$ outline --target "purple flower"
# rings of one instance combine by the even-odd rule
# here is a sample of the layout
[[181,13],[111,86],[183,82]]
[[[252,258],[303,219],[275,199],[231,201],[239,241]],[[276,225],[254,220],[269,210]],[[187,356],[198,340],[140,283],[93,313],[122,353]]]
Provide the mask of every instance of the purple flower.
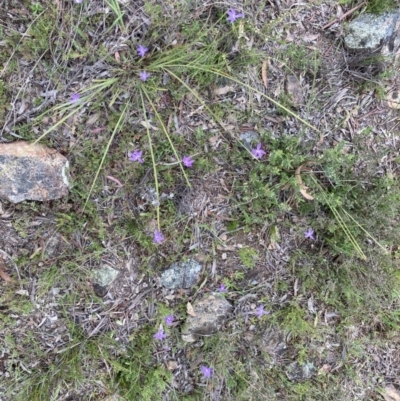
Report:
[[164,241],[164,237],[162,233],[160,232],[162,231],[156,230],[155,231],[153,237],[153,243],[155,243],[159,244],[163,242]]
[[315,236],[315,231],[313,229],[309,228],[305,233],[304,231],[305,238],[308,239],[315,240],[314,234]]
[[164,340],[164,339],[168,337],[164,334],[164,331],[162,327],[160,327],[156,334],[153,335],[153,338],[160,341]]
[[129,159],[133,162],[138,161],[136,162],[142,163],[144,162],[142,158],[142,153],[144,153],[140,150],[135,150],[132,152],[128,153],[128,155]]
[[74,0],[75,3],[82,3],[83,0]]
[[236,19],[245,17],[243,13],[239,13],[239,14],[232,8],[231,7],[227,13],[228,15],[227,20],[231,22],[232,23],[234,23]]
[[140,75],[140,79],[143,81],[146,81],[151,75],[152,74],[145,72],[147,71],[141,71],[139,75]]
[[191,156],[184,156],[182,160],[182,162],[184,166],[189,168],[193,166],[194,161]]
[[211,378],[213,372],[213,368],[204,366],[200,366],[201,372],[205,378]]
[[218,289],[219,292],[226,292],[226,288],[225,284],[221,284]]
[[75,93],[71,95],[70,102],[73,103],[77,102],[80,98],[80,94],[79,93]]
[[266,153],[265,151],[261,149],[262,144],[260,143],[258,143],[257,147],[258,148],[252,149],[251,153],[258,159],[261,159]]
[[172,314],[164,318],[165,322],[167,326],[171,326],[172,325],[174,320],[174,316]]
[[261,305],[256,309],[256,313],[258,317],[259,318],[260,318],[264,315],[269,314],[269,311],[265,311],[263,305]]
[[138,55],[141,57],[144,57],[146,53],[147,53],[149,49],[148,48],[141,45],[140,44],[137,48]]

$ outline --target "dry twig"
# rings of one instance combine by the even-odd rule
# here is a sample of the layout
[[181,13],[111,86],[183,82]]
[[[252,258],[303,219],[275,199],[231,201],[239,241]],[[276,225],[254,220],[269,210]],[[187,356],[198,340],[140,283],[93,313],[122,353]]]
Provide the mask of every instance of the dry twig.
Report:
[[341,16],[332,21],[323,27],[321,28],[324,30],[328,28],[337,22],[340,22],[347,17],[360,8],[367,3],[364,1],[358,5],[345,13]]

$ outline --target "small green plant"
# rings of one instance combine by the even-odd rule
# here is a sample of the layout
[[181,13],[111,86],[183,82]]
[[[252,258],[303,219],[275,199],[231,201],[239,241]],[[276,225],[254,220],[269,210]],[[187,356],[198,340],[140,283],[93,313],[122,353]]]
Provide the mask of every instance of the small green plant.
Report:
[[367,6],[366,11],[369,12],[377,14],[382,13],[386,11],[390,11],[395,9],[398,5],[398,3],[394,0],[368,0],[367,2]]
[[253,248],[249,247],[244,247],[238,250],[238,254],[243,265],[251,269],[255,267],[258,256],[258,255],[257,251]]
[[153,357],[153,329],[147,326],[136,332],[126,355],[121,358],[117,361],[114,360],[110,361],[113,366],[120,392],[127,400],[136,400],[139,398],[145,401],[155,401],[159,399],[160,395],[164,390],[172,378],[171,372],[161,365],[157,364]]
[[32,12],[35,16],[43,12],[43,6],[39,3],[37,2],[30,5],[30,8]]

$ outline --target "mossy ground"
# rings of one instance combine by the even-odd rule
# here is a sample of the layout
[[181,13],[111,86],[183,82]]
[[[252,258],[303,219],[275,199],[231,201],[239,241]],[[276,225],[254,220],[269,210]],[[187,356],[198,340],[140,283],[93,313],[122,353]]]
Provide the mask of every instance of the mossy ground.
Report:
[[[0,203],[0,261],[14,281],[0,284],[0,397],[5,400],[352,400],[382,400],[386,388],[399,385],[399,257],[398,112],[383,105],[382,96],[397,76],[396,64],[360,81],[344,64],[345,51],[337,39],[343,33],[341,24],[333,25],[327,33],[320,30],[332,17],[331,9],[347,10],[355,5],[316,1],[294,7],[284,1],[278,6],[252,2],[229,4],[246,15],[232,24],[226,21],[226,6],[184,1],[128,3],[114,1],[53,4],[10,0],[0,15],[0,103],[1,140],[5,142],[17,139],[38,140],[57,149],[70,159],[73,184],[68,198],[49,202]],[[225,295],[235,308],[221,331],[192,345],[182,342],[179,331],[186,316],[186,305],[204,293],[217,290],[222,282],[227,288]],[[169,292],[160,286],[160,273],[173,262],[194,256],[206,266],[196,288]],[[91,272],[104,263],[120,271],[105,297],[96,295]],[[240,132],[255,131],[267,154],[260,160],[254,159],[239,140]],[[287,76],[294,76],[302,94],[302,104],[297,105],[287,88]],[[132,163],[126,155],[135,149],[143,150],[144,164]],[[182,169],[178,161],[185,155],[193,155],[194,167]],[[155,228],[163,232],[166,240],[158,246],[151,241]],[[160,343],[152,337],[162,323],[168,338]],[[203,377],[199,367],[206,365],[215,369],[211,380]],[[261,304],[270,312],[259,319],[254,310]],[[150,49],[143,59],[135,50],[140,43]],[[174,314],[176,323],[166,328],[164,317]],[[143,69],[152,74],[145,83],[138,78]],[[303,232],[315,229],[316,240],[306,239]],[[69,98],[77,91],[82,101],[71,105]]]

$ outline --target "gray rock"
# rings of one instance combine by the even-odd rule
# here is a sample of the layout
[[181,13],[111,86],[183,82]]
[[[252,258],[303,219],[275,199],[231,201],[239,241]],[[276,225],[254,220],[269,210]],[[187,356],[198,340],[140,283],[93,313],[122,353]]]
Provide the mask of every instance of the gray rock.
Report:
[[260,142],[260,138],[257,132],[253,131],[249,130],[251,131],[246,131],[240,134],[239,137],[240,140],[246,148],[250,151]]
[[308,362],[303,364],[297,363],[299,362],[294,361],[286,367],[286,374],[289,380],[298,382],[310,379],[311,378],[316,374],[316,370],[312,362]]
[[95,292],[97,296],[103,297],[107,292],[108,288],[116,278],[119,272],[116,270],[106,265],[102,265],[99,269],[93,271],[92,275],[93,277],[93,287]]
[[52,257],[56,252],[59,245],[61,241],[60,235],[59,233],[55,233],[52,237],[49,238],[46,244],[45,249],[46,254],[50,257]]
[[219,293],[211,293],[204,296],[201,300],[197,300],[193,305],[193,310],[191,310],[182,329],[182,339],[186,342],[194,342],[202,337],[211,335],[218,331],[224,323],[228,315],[232,309],[232,305]]
[[284,86],[286,94],[289,96],[293,107],[297,108],[303,104],[304,100],[303,89],[300,83],[300,82],[295,75],[287,75],[286,77]]
[[260,348],[266,353],[270,356],[269,362],[271,367],[280,363],[285,353],[288,348],[286,341],[285,333],[275,326],[267,326],[261,338]]
[[33,144],[23,141],[19,141],[0,145],[0,198],[6,199],[13,203],[17,203],[26,200],[46,201],[60,198],[68,194],[69,185],[68,174],[68,160],[62,155],[55,150],[39,144]]
[[185,288],[189,288],[195,285],[199,279],[199,276],[202,269],[202,265],[194,259],[189,259],[186,261],[184,261],[173,263],[170,268],[162,273],[161,278],[161,282],[164,287],[172,289]]
[[368,50],[373,51],[382,47],[381,52],[384,55],[388,55],[396,52],[400,45],[400,14],[396,12],[387,12],[380,15],[368,14],[364,14],[354,20],[348,25],[347,30],[348,32],[344,39],[347,48],[353,50]]

